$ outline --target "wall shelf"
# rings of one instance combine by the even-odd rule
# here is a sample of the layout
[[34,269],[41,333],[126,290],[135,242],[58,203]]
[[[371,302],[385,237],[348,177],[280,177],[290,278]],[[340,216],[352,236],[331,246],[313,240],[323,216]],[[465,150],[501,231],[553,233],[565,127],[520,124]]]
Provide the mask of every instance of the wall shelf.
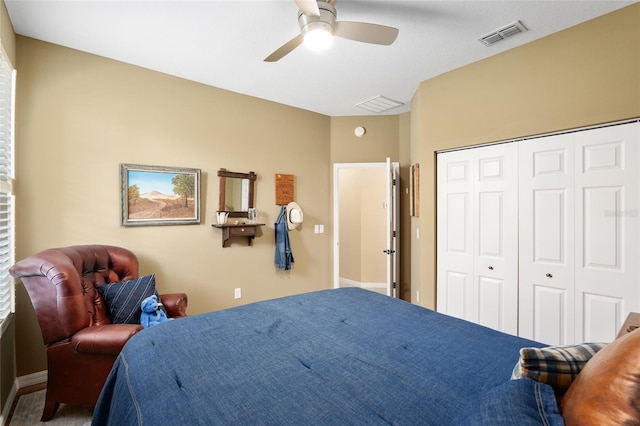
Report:
[[256,235],[258,227],[266,225],[264,223],[254,222],[256,221],[243,220],[238,223],[218,224],[212,224],[212,227],[222,229],[222,247],[226,247],[227,241],[232,237],[247,237],[248,245],[251,246],[252,242]]

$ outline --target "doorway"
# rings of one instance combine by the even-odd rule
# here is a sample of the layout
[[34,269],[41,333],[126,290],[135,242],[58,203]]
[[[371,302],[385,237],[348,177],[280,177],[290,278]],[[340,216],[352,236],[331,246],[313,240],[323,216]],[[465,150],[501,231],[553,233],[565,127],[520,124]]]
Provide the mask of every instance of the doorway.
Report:
[[387,162],[373,163],[334,163],[334,225],[333,229],[334,255],[334,288],[345,287],[359,287],[395,297],[399,297],[399,278],[398,268],[399,264],[398,211],[399,165],[387,158]]

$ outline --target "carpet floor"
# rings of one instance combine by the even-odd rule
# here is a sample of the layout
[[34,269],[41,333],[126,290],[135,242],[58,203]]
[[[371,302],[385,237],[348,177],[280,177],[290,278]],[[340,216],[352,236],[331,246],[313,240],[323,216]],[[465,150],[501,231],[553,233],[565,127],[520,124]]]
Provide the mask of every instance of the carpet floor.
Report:
[[45,399],[45,390],[41,390],[20,395],[8,425],[11,426],[48,425],[65,426],[90,426],[92,417],[93,409],[88,407],[74,406],[63,404],[60,405],[53,419],[48,422],[40,422]]

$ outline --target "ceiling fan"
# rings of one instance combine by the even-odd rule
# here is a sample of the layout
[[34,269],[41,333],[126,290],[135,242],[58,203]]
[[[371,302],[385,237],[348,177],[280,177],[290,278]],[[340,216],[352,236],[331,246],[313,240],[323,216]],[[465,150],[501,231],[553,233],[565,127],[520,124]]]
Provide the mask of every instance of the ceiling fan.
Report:
[[292,51],[306,40],[317,37],[327,39],[335,36],[360,42],[383,45],[391,45],[395,40],[399,32],[397,28],[368,23],[358,22],[336,21],[337,13],[334,5],[337,0],[295,0],[300,10],[298,14],[298,21],[301,33],[287,42],[263,60],[267,62],[276,62]]

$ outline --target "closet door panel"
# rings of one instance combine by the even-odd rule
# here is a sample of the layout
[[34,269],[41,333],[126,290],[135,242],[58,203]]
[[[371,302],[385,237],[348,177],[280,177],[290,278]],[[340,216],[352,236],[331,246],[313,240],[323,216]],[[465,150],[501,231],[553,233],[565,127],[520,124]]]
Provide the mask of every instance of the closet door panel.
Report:
[[582,238],[583,249],[581,263],[582,267],[606,271],[622,271],[622,260],[624,249],[621,232],[623,225],[623,218],[617,214],[622,211],[624,188],[619,186],[595,187],[583,188],[582,194],[583,208],[578,222],[582,222],[583,226],[579,233]]
[[438,191],[437,196],[437,213],[438,217],[437,238],[438,261],[437,270],[437,310],[459,318],[470,320],[473,318],[473,225],[472,216],[473,202],[472,161],[467,157],[456,152],[452,152],[445,155],[438,155],[437,166]]
[[574,290],[573,276],[574,262],[574,175],[573,150],[570,138],[566,134],[544,138],[524,141],[519,143],[520,172],[519,179],[519,267],[519,283],[520,287],[519,302],[520,335],[552,345],[562,345],[573,340]]
[[617,334],[623,324],[618,319],[627,317],[624,313],[624,300],[620,298],[611,297],[600,294],[594,294],[582,292],[582,305],[584,321],[584,331],[579,341],[600,342],[611,342]]
[[517,239],[517,144],[504,144],[439,154],[437,176],[438,180],[437,211],[438,217],[437,236],[438,256],[437,279],[437,311],[462,318],[516,335],[518,328]]
[[480,275],[477,278],[477,291],[478,297],[477,301],[478,323],[494,329],[503,331],[511,327],[510,319],[503,308],[505,283],[503,280]]
[[475,278],[474,295],[476,316],[474,322],[515,335],[518,333],[518,225],[517,217],[518,203],[517,193],[518,189],[518,146],[515,142],[476,148],[476,169],[474,187],[474,227],[475,261],[474,274]]
[[460,273],[452,271],[447,272],[444,282],[442,290],[445,294],[444,302],[441,307],[439,303],[439,312],[443,312],[455,317],[464,319],[466,314],[465,311],[466,307],[464,302],[471,297],[468,290],[471,286],[470,284],[472,277],[465,273]]
[[554,342],[564,342],[568,340],[567,336],[572,334],[573,322],[568,320],[567,309],[571,304],[569,300],[568,291],[563,289],[552,287],[548,287],[541,283],[533,283],[533,307],[535,322],[534,320],[530,338],[537,341],[551,345],[559,345]]
[[568,227],[573,225],[566,216],[566,211],[570,208],[568,205],[567,188],[559,189],[541,189],[533,191],[533,207],[532,211],[533,225],[533,260],[538,264],[547,264],[565,266],[568,261],[567,245]]
[[608,342],[613,340],[629,312],[640,310],[640,279],[639,268],[640,260],[639,194],[640,124],[634,123],[574,133],[576,147],[576,205],[581,207],[576,219],[576,340],[604,341]]

